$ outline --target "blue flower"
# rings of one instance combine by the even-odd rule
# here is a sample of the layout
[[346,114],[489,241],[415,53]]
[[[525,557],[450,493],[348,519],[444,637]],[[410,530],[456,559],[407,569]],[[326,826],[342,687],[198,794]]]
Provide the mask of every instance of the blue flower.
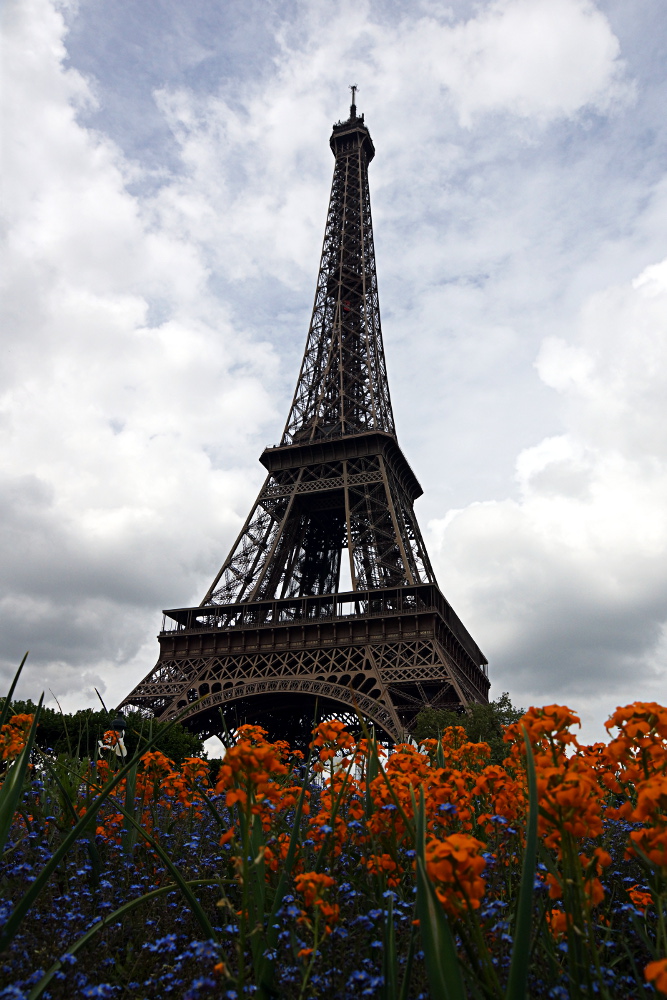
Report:
[[214,980],[208,977],[201,977],[193,981],[188,991],[184,995],[183,1000],[195,1000],[202,988],[206,987],[208,988],[215,987],[216,984]]
[[172,952],[176,951],[177,934],[169,934],[152,944],[148,942],[143,944],[143,948],[153,952]]
[[115,990],[115,988],[109,984],[99,984],[97,985],[84,988],[82,992],[83,996],[87,998],[93,998],[97,997],[102,998],[110,998]]

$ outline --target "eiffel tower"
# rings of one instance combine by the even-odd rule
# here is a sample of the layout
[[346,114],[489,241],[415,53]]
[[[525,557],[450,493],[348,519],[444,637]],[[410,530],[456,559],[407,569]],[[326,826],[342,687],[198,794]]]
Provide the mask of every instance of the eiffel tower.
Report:
[[230,729],[242,722],[254,722],[297,745],[307,739],[317,705],[318,716],[365,717],[391,740],[404,740],[417,713],[426,706],[451,708],[488,700],[487,661],[438,588],[412,506],[423,491],[397,442],[382,341],[368,177],[375,149],[363,115],[357,115],[354,87],[349,119],[334,125],[330,142],[335,164],[313,312],[296,389],[280,445],[266,448],[260,458],[268,475],[240,534],[199,607],[165,610],[158,663],[122,703],[149,710],[163,721],[186,709],[184,723],[206,736],[221,732],[221,713]]

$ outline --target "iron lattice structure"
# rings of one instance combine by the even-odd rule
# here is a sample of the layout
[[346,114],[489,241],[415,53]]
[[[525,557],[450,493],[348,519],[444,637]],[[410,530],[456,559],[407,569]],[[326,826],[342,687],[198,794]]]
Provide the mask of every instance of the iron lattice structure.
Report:
[[[272,734],[299,743],[309,731],[316,699],[321,713],[362,713],[392,739],[403,739],[417,713],[426,706],[459,706],[487,700],[489,686],[485,658],[439,591],[412,505],[423,492],[397,442],[382,340],[367,167],[376,153],[368,130],[353,103],[349,119],[334,126],[330,142],[335,166],[312,318],[296,389],[280,445],[265,449],[260,459],[269,474],[235,543],[199,607],[165,611],[158,664],[122,703],[142,707],[164,720],[192,705],[187,722],[205,735],[221,731],[221,708],[230,727],[244,721],[262,722]],[[340,593],[342,570],[350,582]]]

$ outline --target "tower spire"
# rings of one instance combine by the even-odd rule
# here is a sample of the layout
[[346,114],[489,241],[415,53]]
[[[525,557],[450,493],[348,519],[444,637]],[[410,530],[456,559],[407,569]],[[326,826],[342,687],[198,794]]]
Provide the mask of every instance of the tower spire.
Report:
[[358,117],[353,103],[350,120],[334,125],[330,141],[335,163],[314,305],[301,369],[282,440],[282,444],[366,432],[373,429],[395,434],[382,337],[368,175],[368,166],[376,154],[369,130]]
[[354,120],[356,117],[356,92],[358,88],[357,85],[350,85],[351,95],[350,120]]
[[281,442],[260,455],[268,475],[242,530],[199,607],[167,611],[157,665],[124,702],[150,709],[161,719],[171,718],[192,703],[189,724],[203,734],[217,732],[221,710],[233,713],[227,725],[263,721],[274,734],[297,741],[308,735],[316,701],[321,712],[362,713],[393,739],[403,739],[417,713],[426,706],[459,706],[487,700],[489,684],[484,656],[439,591],[413,507],[422,490],[398,444],[390,399],[381,329],[368,176],[375,149],[364,120],[356,115],[356,85],[352,85],[351,118],[334,125],[330,141],[335,163],[314,304],[299,376]]

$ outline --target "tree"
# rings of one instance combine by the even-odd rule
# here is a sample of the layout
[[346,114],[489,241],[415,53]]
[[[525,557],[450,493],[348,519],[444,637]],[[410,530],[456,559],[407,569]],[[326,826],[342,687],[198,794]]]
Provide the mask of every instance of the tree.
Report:
[[[116,713],[86,709],[71,713],[63,713],[47,707],[42,709],[35,743],[43,750],[57,755],[62,753],[78,757],[93,757],[97,744],[105,731],[109,730]],[[187,757],[204,755],[203,744],[201,738],[179,723],[171,725],[144,716],[138,711],[131,711],[125,715],[127,725],[124,741],[129,754],[133,753],[140,744],[144,744],[152,737],[158,737],[151,750],[159,750],[178,765]],[[37,706],[31,701],[16,702],[12,706],[14,714],[26,713],[33,714]]]
[[491,763],[501,764],[507,755],[507,749],[502,737],[505,727],[520,719],[526,710],[512,705],[508,692],[504,692],[499,698],[487,704],[470,704],[466,709],[461,711],[429,708],[423,710],[417,715],[412,730],[413,735],[417,741],[432,738],[438,739],[444,729],[453,726],[462,726],[470,742],[486,742],[491,748]]

